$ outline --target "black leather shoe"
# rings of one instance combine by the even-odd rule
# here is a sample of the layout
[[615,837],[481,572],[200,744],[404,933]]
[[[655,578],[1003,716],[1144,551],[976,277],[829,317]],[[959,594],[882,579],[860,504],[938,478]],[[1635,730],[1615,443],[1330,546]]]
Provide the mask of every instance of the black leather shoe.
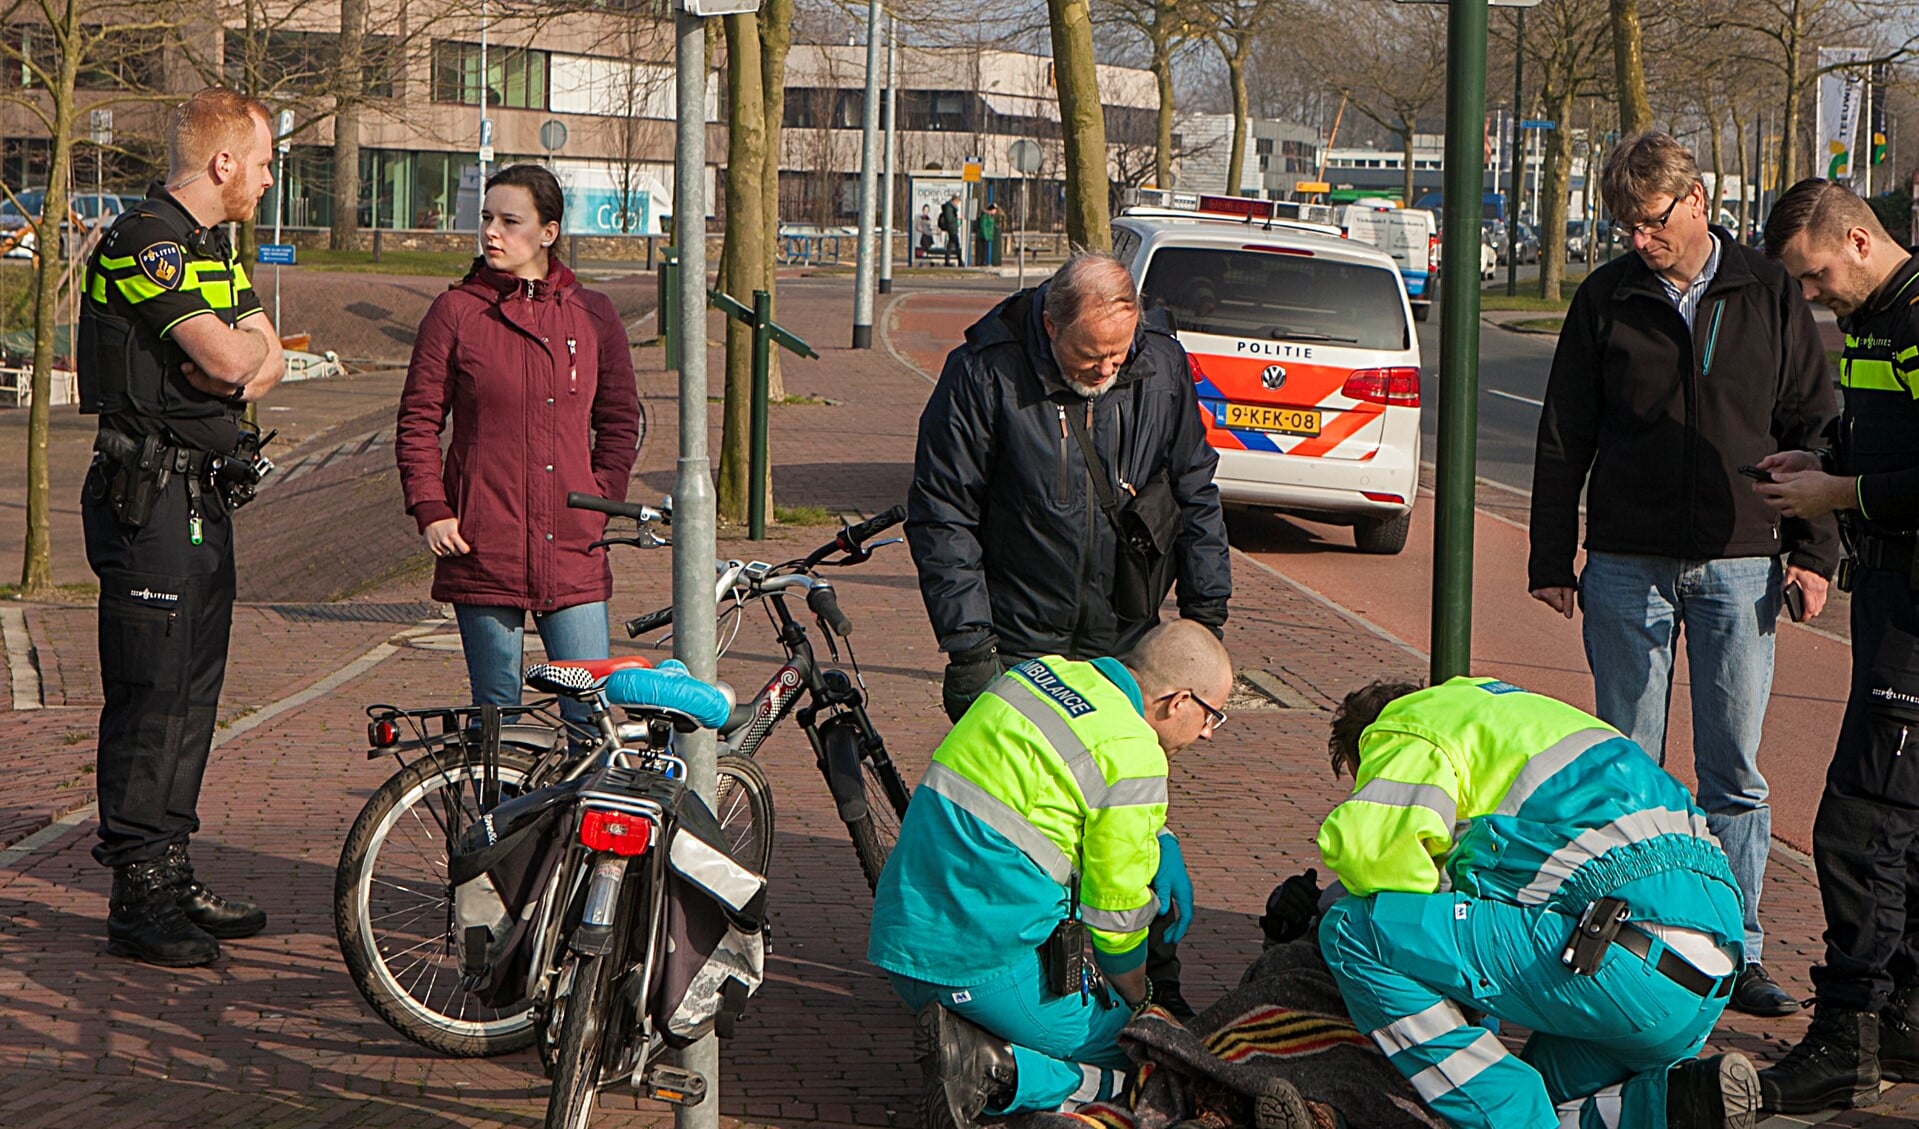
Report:
[[228,899],[215,894],[196,879],[186,845],[176,842],[168,846],[161,859],[176,901],[188,920],[214,938],[236,939],[254,936],[265,928],[267,915],[252,899],[243,897]]
[[1672,1067],[1668,1074],[1667,1129],[1754,1129],[1761,1100],[1761,1089],[1757,1071],[1743,1053],[1731,1053],[1683,1062]]
[[167,967],[191,967],[211,964],[221,953],[216,940],[189,920],[174,899],[166,867],[159,859],[116,867],[109,908],[107,949],[109,953]]
[[1746,1014],[1765,1017],[1781,1017],[1795,1014],[1802,1010],[1802,1005],[1779,986],[1760,962],[1749,962],[1737,977],[1728,1002],[1730,1009]]
[[977,1129],[977,1119],[989,1107],[999,1107],[1011,1099],[1018,1078],[1011,1045],[937,1003],[930,1003],[917,1014],[915,1025],[915,1051],[924,1075],[919,1114],[921,1129]]

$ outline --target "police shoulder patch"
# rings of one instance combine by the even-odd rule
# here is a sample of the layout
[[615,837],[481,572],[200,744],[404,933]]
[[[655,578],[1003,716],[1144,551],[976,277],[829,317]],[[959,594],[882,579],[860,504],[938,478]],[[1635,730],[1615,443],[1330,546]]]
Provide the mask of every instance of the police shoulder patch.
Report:
[[160,241],[148,245],[136,254],[136,262],[141,271],[150,281],[168,290],[179,290],[185,276],[185,257],[183,248],[178,242]]

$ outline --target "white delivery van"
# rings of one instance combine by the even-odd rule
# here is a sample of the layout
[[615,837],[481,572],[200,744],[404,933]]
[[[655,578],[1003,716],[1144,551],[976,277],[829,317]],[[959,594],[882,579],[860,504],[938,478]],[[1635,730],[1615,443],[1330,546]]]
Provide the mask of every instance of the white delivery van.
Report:
[[1436,230],[1433,215],[1427,211],[1401,208],[1389,201],[1362,201],[1344,207],[1339,223],[1347,237],[1377,247],[1393,259],[1403,277],[1415,320],[1425,321],[1429,314],[1436,269]]

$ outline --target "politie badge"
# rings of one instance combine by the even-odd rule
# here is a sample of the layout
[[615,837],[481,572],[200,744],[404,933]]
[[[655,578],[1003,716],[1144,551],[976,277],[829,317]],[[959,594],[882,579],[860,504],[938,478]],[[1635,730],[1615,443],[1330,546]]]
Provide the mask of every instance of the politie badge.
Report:
[[154,283],[168,290],[178,290],[184,276],[184,254],[181,245],[173,242],[160,242],[148,246],[137,254],[137,262],[143,274]]

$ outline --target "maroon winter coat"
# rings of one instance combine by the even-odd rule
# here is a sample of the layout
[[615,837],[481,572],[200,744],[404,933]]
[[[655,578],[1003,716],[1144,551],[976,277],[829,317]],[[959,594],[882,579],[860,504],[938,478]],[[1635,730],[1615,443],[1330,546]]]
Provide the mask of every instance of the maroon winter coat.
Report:
[[[467,276],[434,302],[419,327],[397,418],[395,449],[406,505],[423,532],[434,521],[456,516],[471,553],[438,559],[431,594],[435,600],[545,612],[610,597],[612,580],[604,549],[588,549],[604,528],[604,515],[565,506],[569,490],[624,501],[641,431],[640,409],[625,330],[607,296],[581,287],[565,264],[554,262],[545,280],[523,280],[477,263]],[[453,433],[443,464],[440,437],[450,413]]]

